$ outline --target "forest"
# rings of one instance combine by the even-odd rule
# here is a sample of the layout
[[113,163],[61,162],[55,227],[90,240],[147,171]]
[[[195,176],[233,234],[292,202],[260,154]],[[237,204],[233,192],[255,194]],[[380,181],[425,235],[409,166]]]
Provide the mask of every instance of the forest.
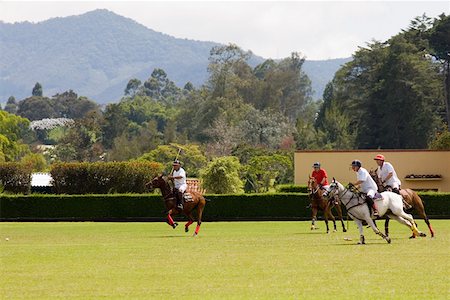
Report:
[[190,177],[211,177],[220,167],[234,176],[242,190],[259,192],[268,190],[276,184],[291,183],[293,179],[293,154],[296,149],[450,149],[450,16],[442,15],[435,20],[423,15],[412,20],[408,27],[386,41],[372,41],[356,50],[351,60],[340,68],[328,84],[320,101],[313,101],[311,83],[303,68],[305,57],[296,52],[281,60],[268,59],[253,68],[249,63],[250,53],[233,44],[214,46],[210,51],[207,81],[199,88],[188,82],[182,87],[175,84],[163,69],[154,69],[145,82],[132,77],[124,88],[123,97],[116,102],[101,106],[94,101],[71,90],[51,96],[45,95],[45,87],[38,82],[31,88],[31,96],[17,101],[12,95],[0,111],[0,162],[19,161],[32,164],[36,171],[47,170],[53,162],[86,162],[143,160],[163,163],[170,171],[170,164],[178,153]]

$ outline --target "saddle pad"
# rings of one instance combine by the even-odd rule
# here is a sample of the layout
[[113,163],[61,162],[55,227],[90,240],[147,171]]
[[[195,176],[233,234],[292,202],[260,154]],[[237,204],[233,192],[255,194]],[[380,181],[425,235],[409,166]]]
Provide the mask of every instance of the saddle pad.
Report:
[[192,195],[189,193],[187,192],[183,194],[184,203],[185,202],[192,202],[194,201]]
[[380,193],[376,192],[374,196],[374,200],[382,200],[383,198],[383,197]]

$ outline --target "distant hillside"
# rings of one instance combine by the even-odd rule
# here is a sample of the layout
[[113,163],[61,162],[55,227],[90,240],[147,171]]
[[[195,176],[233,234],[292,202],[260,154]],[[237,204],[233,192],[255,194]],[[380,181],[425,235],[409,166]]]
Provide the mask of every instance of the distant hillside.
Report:
[[[29,96],[35,83],[40,82],[43,86],[45,95],[51,96],[57,93],[72,89],[80,95],[84,95],[100,103],[119,101],[128,80],[135,77],[144,80],[149,77],[154,68],[162,68],[177,85],[182,86],[189,81],[198,86],[204,83],[207,77],[207,66],[210,49],[218,43],[179,39],[150,29],[132,20],[106,10],[96,10],[82,15],[51,19],[46,21],[34,24],[29,22],[10,24],[0,22],[0,102],[5,102],[8,97],[12,95],[19,99]],[[332,77],[341,64],[349,59],[338,59],[322,61],[307,61],[304,69],[312,80],[316,98],[320,98],[325,85]],[[252,58],[251,64],[255,65],[264,59],[256,56]]]

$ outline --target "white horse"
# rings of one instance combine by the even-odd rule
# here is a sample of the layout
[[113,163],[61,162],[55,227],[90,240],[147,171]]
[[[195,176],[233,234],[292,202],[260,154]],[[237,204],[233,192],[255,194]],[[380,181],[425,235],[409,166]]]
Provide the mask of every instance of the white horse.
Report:
[[[375,233],[379,235],[389,243],[391,242],[391,239],[380,231],[376,226],[372,219],[373,218],[377,218],[372,216],[364,198],[349,189],[344,187],[341,183],[333,179],[328,195],[331,197],[338,197],[345,206],[349,215],[355,222],[359,228],[360,238],[359,244],[365,244],[365,239],[363,233],[363,221],[366,221],[372,228]],[[391,218],[409,227],[412,231],[414,236],[420,235],[413,218],[412,215],[408,214],[403,211],[403,203],[402,196],[392,192],[383,192],[381,199],[375,199],[378,211],[380,217],[386,214]]]

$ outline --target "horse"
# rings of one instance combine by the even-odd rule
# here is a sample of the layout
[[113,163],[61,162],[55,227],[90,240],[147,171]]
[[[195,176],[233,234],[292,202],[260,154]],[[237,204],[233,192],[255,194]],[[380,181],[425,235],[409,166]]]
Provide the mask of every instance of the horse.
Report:
[[187,192],[183,195],[192,196],[189,197],[190,201],[185,201],[182,209],[177,208],[176,201],[173,191],[168,182],[163,176],[164,175],[159,175],[145,185],[151,189],[155,188],[159,188],[161,192],[163,198],[167,213],[167,222],[174,230],[179,224],[173,220],[172,216],[183,213],[188,217],[188,221],[185,225],[185,232],[189,232],[189,227],[194,221],[193,210],[197,208],[197,224],[194,236],[197,236],[202,222],[202,216],[205,205],[207,200],[198,192],[193,191]]
[[[418,213],[421,218],[423,218],[428,227],[432,238],[435,233],[425,212],[425,210],[423,202],[419,195],[413,190],[408,188],[409,189],[400,189],[400,194],[403,198],[404,202],[411,207],[404,209],[407,211],[414,209]],[[382,183],[375,170],[370,170],[369,174],[373,178],[376,183],[378,187],[378,192],[388,191],[392,191],[392,187],[388,186],[385,187]],[[385,225],[385,233],[387,236],[389,232],[388,228],[389,224],[389,218],[386,218]],[[423,233],[421,233],[421,236],[427,236]],[[411,238],[415,238],[412,235]]]
[[335,218],[331,210],[334,206],[335,207],[342,225],[343,233],[347,231],[345,227],[342,215],[342,210],[339,202],[336,203],[334,200],[326,200],[323,196],[323,190],[319,186],[314,178],[310,177],[308,184],[309,197],[311,202],[312,215],[312,219],[311,230],[317,229],[315,226],[315,222],[317,219],[317,215],[318,211],[323,211],[327,230],[327,233],[329,233],[328,217],[333,221],[334,231],[335,232],[337,231]]
[[[337,196],[345,206],[350,217],[354,220],[358,227],[360,235],[360,239],[358,244],[365,244],[365,238],[363,234],[363,221],[370,225],[375,233],[380,236],[389,243],[391,243],[390,237],[382,233],[376,226],[372,219],[373,217],[365,200],[359,193],[356,193],[349,188],[345,187],[334,178],[330,188],[329,196]],[[408,214],[403,211],[403,204],[401,196],[392,192],[386,191],[381,193],[382,198],[375,200],[377,204],[379,216],[381,217],[386,214],[390,217],[409,227],[415,236],[420,234],[416,226],[412,215]]]

